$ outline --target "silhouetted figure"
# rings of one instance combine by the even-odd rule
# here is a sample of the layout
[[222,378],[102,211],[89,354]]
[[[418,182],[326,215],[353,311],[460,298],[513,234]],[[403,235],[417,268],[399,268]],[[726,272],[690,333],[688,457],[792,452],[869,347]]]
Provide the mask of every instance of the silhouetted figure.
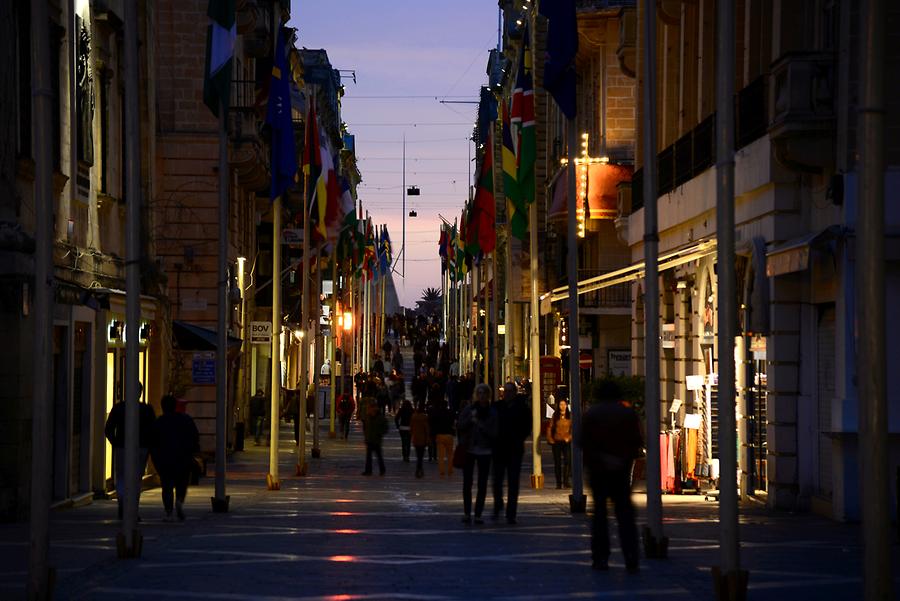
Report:
[[376,404],[371,403],[366,406],[366,415],[363,421],[363,425],[366,445],[366,459],[365,468],[363,475],[372,475],[372,454],[376,455],[379,466],[380,475],[384,475],[386,470],[383,458],[382,445],[384,435],[386,434],[389,426],[387,420]]
[[[115,487],[117,495],[118,511],[118,518],[122,520],[123,514],[124,487],[126,482],[125,465],[125,404],[123,400],[114,405],[109,414],[106,422],[104,432],[113,449],[113,461],[115,473]],[[155,415],[153,408],[145,402],[138,402],[139,409],[138,460],[136,479],[136,489],[139,501],[141,490],[141,480],[145,471],[149,452],[153,442]],[[143,395],[143,385],[138,382],[138,399]]]
[[479,384],[475,390],[475,400],[461,411],[458,423],[460,442],[466,449],[466,459],[463,471],[463,492],[464,512],[463,523],[472,524],[472,489],[475,466],[478,468],[477,493],[475,507],[475,524],[483,524],[482,515],[486,497],[493,443],[497,432],[497,424],[496,415],[490,403],[492,394],[489,385]]
[[620,391],[614,382],[602,381],[596,393],[596,403],[585,413],[579,442],[584,454],[584,461],[589,471],[590,483],[594,500],[594,512],[592,528],[592,549],[593,569],[608,570],[608,558],[610,553],[606,509],[608,498],[613,501],[619,528],[619,536],[625,559],[626,568],[630,573],[639,570],[639,550],[634,508],[632,504],[630,478],[633,461],[639,456],[643,443],[638,416],[633,409],[618,402]]
[[162,498],[167,521],[172,519],[174,491],[174,506],[178,519],[183,521],[185,517],[183,506],[193,466],[193,454],[199,451],[199,433],[193,419],[185,413],[176,413],[177,401],[173,395],[165,395],[161,401],[162,414],[155,422],[155,442],[152,452],[153,461],[160,478]]
[[517,507],[524,450],[524,442],[531,430],[531,413],[523,395],[518,394],[517,386],[513,383],[507,383],[503,389],[503,399],[494,405],[497,415],[498,432],[493,451],[493,483],[494,503],[493,518],[498,519],[504,508],[503,485],[505,478],[508,484],[508,496],[506,504],[506,521],[511,524],[516,524]]

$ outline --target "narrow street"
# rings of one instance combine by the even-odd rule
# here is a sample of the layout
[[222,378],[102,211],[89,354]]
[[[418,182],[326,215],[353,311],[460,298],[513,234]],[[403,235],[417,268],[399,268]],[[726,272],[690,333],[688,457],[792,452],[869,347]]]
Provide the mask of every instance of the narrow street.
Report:
[[[53,512],[51,560],[58,572],[57,599],[167,599],[291,600],[384,599],[435,600],[476,599],[714,599],[708,570],[717,560],[717,505],[697,496],[665,496],[665,529],[671,538],[670,560],[643,562],[640,575],[627,576],[612,526],[614,550],[608,574],[590,570],[588,517],[569,515],[567,498],[557,490],[523,490],[518,526],[488,521],[481,527],[461,524],[461,473],[439,480],[435,464],[427,464],[425,479],[414,479],[414,465],[401,462],[399,439],[393,426],[385,445],[387,476],[362,477],[363,449],[357,423],[349,441],[327,439],[327,424],[323,424],[322,459],[312,461],[308,478],[284,478],[281,492],[265,491],[267,448],[250,445],[229,466],[228,492],[232,503],[229,514],[210,513],[211,477],[189,490],[186,523],[164,523],[158,488],[145,491],[141,499],[142,561],[115,560],[115,501],[96,501],[87,507]],[[830,599],[858,599],[861,582],[858,528],[806,515],[775,514],[751,506],[742,509],[742,559],[751,571],[750,599],[816,599],[825,591]],[[0,597],[16,597],[22,592],[26,561],[27,529],[19,525],[0,528],[0,556],[5,567],[0,575]],[[282,426],[281,470],[290,475],[294,462],[290,428]],[[638,493],[635,500],[643,514],[644,496]],[[545,453],[544,468],[553,464]]]

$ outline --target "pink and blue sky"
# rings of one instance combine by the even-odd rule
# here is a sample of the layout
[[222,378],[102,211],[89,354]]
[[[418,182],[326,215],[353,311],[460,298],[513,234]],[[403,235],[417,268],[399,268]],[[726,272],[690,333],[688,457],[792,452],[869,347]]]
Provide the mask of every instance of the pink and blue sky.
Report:
[[[474,101],[487,79],[485,72],[489,50],[497,44],[497,3],[489,0],[390,0],[379,2],[369,0],[293,1],[291,26],[299,29],[299,46],[325,49],[334,68],[356,72],[356,84],[345,78],[346,93],[342,105],[342,118],[356,137],[357,153],[363,180],[358,195],[376,223],[387,223],[396,255],[401,246],[402,140],[406,136],[406,184],[420,187],[421,197],[407,197],[407,211],[414,208],[419,216],[406,219],[406,261],[405,278],[394,275],[401,304],[413,308],[424,287],[441,287],[440,261],[437,254],[440,214],[451,221],[458,216],[466,198],[469,175],[469,142],[478,106],[457,102]],[[440,104],[441,99],[457,103]]]

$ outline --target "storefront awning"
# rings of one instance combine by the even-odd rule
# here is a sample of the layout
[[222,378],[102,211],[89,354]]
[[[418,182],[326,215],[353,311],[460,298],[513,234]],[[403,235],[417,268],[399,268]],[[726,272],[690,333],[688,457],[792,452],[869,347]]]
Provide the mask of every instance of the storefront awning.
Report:
[[[580,169],[587,168],[587,199],[590,212],[589,219],[615,219],[618,213],[617,200],[618,195],[617,188],[618,184],[624,181],[631,181],[634,167],[604,163],[591,163],[586,165],[577,165],[576,170],[576,177],[580,177]],[[565,220],[567,215],[568,179],[566,173],[561,173],[556,179],[553,192],[553,197],[549,213],[549,220]]]
[[[217,334],[215,331],[182,321],[176,320],[173,323],[173,336],[178,350],[187,351],[213,351],[217,350]],[[228,345],[230,351],[240,347],[242,343],[241,339],[228,335]]]
[[809,258],[810,250],[829,243],[841,236],[841,226],[833,225],[820,231],[811,233],[788,241],[773,248],[767,253],[766,264],[766,276],[771,277],[778,276],[805,270],[809,267]]
[[[644,276],[645,262],[641,261],[630,266],[578,282],[577,294],[581,295],[592,291],[639,279]],[[660,272],[716,253],[716,243],[714,239],[697,242],[681,249],[661,254],[658,260],[658,268]],[[568,298],[568,286],[562,286],[544,294],[540,300],[541,304],[540,311],[542,315],[549,314],[552,309],[552,303],[558,302]]]

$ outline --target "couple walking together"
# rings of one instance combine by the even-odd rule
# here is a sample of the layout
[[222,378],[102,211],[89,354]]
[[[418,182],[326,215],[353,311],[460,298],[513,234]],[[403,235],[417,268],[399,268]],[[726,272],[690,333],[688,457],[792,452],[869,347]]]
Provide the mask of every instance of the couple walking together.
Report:
[[[507,522],[515,525],[525,438],[531,433],[531,415],[524,396],[519,394],[515,384],[507,383],[503,389],[503,398],[498,402],[492,404],[492,390],[487,384],[479,384],[475,389],[473,402],[462,409],[458,421],[459,445],[464,452],[463,465],[463,483],[464,523],[472,524],[472,487],[477,467],[477,483],[474,513],[474,523],[483,524],[482,515],[486,499],[488,481],[493,467],[493,494],[494,498],[493,519],[499,519],[504,510]],[[509,487],[506,503],[503,496],[504,479]]]

